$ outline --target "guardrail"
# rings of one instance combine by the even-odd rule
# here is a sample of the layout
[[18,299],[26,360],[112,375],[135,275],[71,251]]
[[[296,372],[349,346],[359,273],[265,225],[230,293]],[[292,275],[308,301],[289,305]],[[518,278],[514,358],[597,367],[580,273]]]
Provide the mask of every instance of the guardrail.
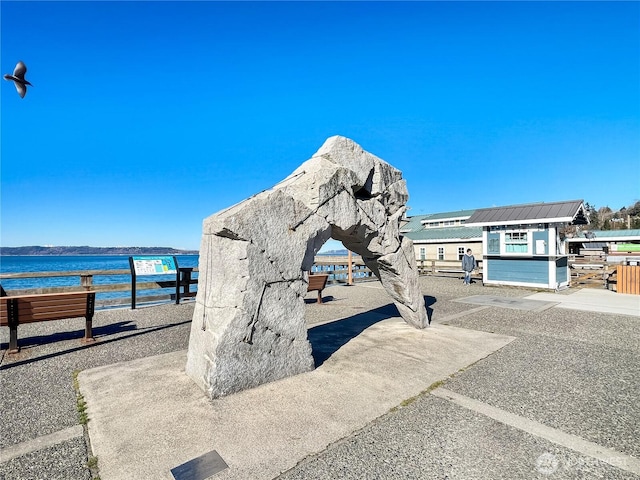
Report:
[[[0,281],[12,279],[50,279],[49,285],[55,284],[55,279],[62,277],[76,277],[79,283],[63,286],[45,286],[34,288],[11,289],[6,292],[10,295],[20,295],[71,292],[81,290],[96,290],[96,308],[132,306],[132,288],[131,271],[127,269],[117,270],[54,271],[44,272],[0,273]],[[188,268],[180,268],[180,288],[179,298],[176,294],[176,280],[167,278],[137,281],[134,288],[141,294],[137,294],[137,304],[159,303],[173,301],[178,302],[186,298],[194,297],[196,292],[190,288],[198,284],[197,276],[199,268]],[[373,273],[364,263],[361,257],[354,255],[350,260],[348,256],[318,256],[311,270],[315,273],[325,273],[329,275],[328,284],[351,284],[375,279]],[[447,276],[460,276],[462,272],[459,261],[417,260],[419,274],[424,275]],[[170,293],[142,293],[162,290],[171,288]],[[101,276],[107,278],[98,280]],[[481,265],[481,260],[477,262]]]
[[328,284],[352,284],[358,281],[370,280],[375,278],[372,272],[364,263],[360,256],[316,256],[311,272],[329,274]]
[[[461,261],[455,260],[416,259],[419,274],[423,275],[440,276],[453,277],[460,277],[464,273],[461,266]],[[473,274],[473,278],[482,278],[482,259],[476,258],[476,260],[478,267],[477,273]]]
[[[92,290],[96,292],[96,307],[106,307],[131,305],[131,294],[132,290],[131,271],[127,270],[96,270],[8,273],[0,274],[0,280],[21,279],[53,279],[65,277],[75,277],[79,278],[79,284],[63,286],[47,286],[24,289],[11,289],[6,292],[10,295],[20,295],[54,293],[72,292],[80,290]],[[191,291],[191,285],[197,285],[197,278],[193,277],[193,272],[198,272],[198,268],[180,268],[180,288],[178,296],[176,296],[177,287],[175,279],[160,279],[152,281],[137,282],[136,289],[142,292],[171,288],[173,293],[169,294],[144,294],[137,297],[139,303],[152,303],[168,301],[174,301],[179,302],[182,298],[195,296],[195,292]],[[112,281],[95,283],[93,278],[102,276],[107,277]],[[130,279],[125,283],[117,277],[126,277]],[[103,294],[118,294],[119,292],[127,295],[100,295]]]

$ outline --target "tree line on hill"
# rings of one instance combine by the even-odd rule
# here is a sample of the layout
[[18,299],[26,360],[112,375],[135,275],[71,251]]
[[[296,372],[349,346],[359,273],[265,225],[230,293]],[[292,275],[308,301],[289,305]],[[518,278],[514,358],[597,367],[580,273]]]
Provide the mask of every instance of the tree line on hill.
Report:
[[607,206],[597,208],[585,201],[585,207],[590,223],[589,228],[593,230],[613,230],[636,229],[640,229],[640,201],[636,201],[634,204],[627,207],[623,207],[616,211]]
[[168,247],[101,247],[79,246],[25,246],[21,247],[0,247],[0,255],[7,256],[52,255],[58,256],[69,255],[185,255],[198,254],[198,250],[181,250]]

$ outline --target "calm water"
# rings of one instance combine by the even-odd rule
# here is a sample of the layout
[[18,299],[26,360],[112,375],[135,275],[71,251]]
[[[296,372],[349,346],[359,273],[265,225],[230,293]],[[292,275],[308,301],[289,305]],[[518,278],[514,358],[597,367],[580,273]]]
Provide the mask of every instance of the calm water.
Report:
[[[0,257],[0,273],[53,272],[83,271],[94,270],[129,270],[129,257],[124,255],[108,256],[4,256]],[[31,278],[19,279],[6,279],[1,281],[3,288],[8,291],[16,289],[27,289],[45,287],[80,286],[80,276],[70,276],[67,277]],[[124,275],[95,275],[92,282],[97,285],[125,283],[131,284],[131,274]],[[177,262],[179,267],[197,267],[199,255],[176,255]],[[153,276],[138,276],[138,282],[168,280],[175,280],[175,275],[157,275]],[[98,299],[125,297],[130,298],[130,292],[106,292],[97,294]],[[171,294],[173,290],[169,288],[165,289],[143,291],[145,295]],[[197,284],[191,287],[192,292],[197,290]],[[193,274],[196,279],[197,274]]]
[[[77,272],[93,270],[129,270],[129,256],[123,255],[116,255],[112,256],[102,255],[92,256],[84,255],[82,256],[0,256],[0,273],[53,272]],[[9,279],[1,280],[2,287],[10,293],[14,290],[30,289],[46,287],[80,286],[80,279],[78,275],[63,277]],[[93,285],[120,284],[131,284],[131,276],[128,272],[126,275],[93,275]],[[199,255],[176,255],[177,262],[179,267],[198,267]],[[96,299],[101,300],[119,298],[130,299],[130,290],[120,292],[99,292]],[[152,276],[138,276],[137,282],[175,280],[175,275],[156,275]],[[173,288],[137,291],[137,296],[150,295],[168,295],[175,292]],[[312,271],[331,273],[328,267],[315,265]],[[330,274],[330,280],[337,279],[346,280],[346,274],[338,275]],[[367,273],[357,272],[354,277],[365,277]],[[191,291],[197,291],[197,285],[191,285]],[[197,279],[197,272],[192,276]]]

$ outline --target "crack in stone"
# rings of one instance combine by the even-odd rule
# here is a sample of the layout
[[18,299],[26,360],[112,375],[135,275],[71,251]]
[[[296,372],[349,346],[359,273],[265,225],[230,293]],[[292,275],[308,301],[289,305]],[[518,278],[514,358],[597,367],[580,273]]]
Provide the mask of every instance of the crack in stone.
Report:
[[253,315],[250,321],[247,326],[247,331],[243,339],[243,342],[252,345],[253,337],[256,328],[255,327],[257,323],[259,318],[259,314],[263,299],[266,288],[272,285],[282,283],[291,283],[299,279],[289,279],[277,280],[268,282],[264,282],[257,305]]

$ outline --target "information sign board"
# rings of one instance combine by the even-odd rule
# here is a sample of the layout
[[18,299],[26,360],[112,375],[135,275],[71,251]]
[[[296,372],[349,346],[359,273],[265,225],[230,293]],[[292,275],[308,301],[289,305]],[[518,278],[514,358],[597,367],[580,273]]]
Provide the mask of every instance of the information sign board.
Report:
[[161,256],[149,257],[151,256],[137,257],[133,256],[132,261],[136,275],[147,275],[170,274],[177,274],[177,268],[174,256]]
[[132,285],[131,290],[131,308],[136,309],[136,300],[137,276],[162,275],[175,275],[176,302],[178,305],[180,297],[180,281],[176,257],[172,256],[131,256],[129,259]]

